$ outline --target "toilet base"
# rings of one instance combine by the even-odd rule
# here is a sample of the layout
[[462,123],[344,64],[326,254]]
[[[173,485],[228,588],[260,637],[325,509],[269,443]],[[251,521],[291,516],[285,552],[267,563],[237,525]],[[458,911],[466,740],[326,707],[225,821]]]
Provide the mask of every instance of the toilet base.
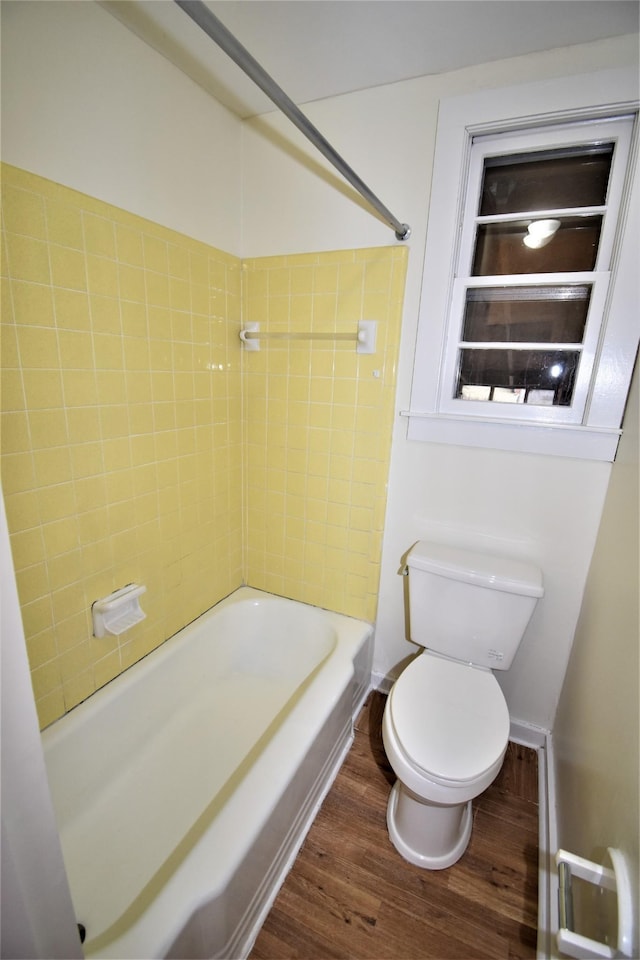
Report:
[[396,781],[390,795],[387,810],[387,826],[391,841],[403,858],[414,865],[427,869],[436,870],[448,868],[461,858],[468,845],[472,828],[472,802],[448,806],[429,803],[418,799],[404,788],[400,781]]

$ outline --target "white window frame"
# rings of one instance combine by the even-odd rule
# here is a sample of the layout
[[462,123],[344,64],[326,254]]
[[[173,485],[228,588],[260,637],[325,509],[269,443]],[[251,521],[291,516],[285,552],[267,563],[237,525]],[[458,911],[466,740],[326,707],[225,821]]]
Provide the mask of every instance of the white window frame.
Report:
[[[623,414],[638,346],[640,328],[637,275],[638,237],[640,232],[638,168],[637,77],[633,70],[615,70],[498,90],[490,90],[442,102],[440,106],[410,411],[408,411],[408,439],[610,461],[615,458]],[[523,418],[524,405],[451,399],[453,340],[458,341],[458,329],[448,329],[452,297],[464,296],[465,283],[480,287],[485,278],[464,278],[462,282],[454,277],[459,257],[471,258],[469,229],[463,237],[472,140],[479,137],[519,138],[538,126],[542,140],[555,125],[631,115],[636,114],[627,180],[615,188],[621,192],[621,213],[616,237],[602,238],[591,310],[604,305],[605,322],[602,334],[586,335],[584,348],[594,369],[592,381],[579,383],[571,414],[561,408],[530,407]],[[541,274],[517,277],[517,283],[543,284],[548,277]],[[600,269],[612,250],[612,274]],[[585,275],[565,274],[574,283]]]

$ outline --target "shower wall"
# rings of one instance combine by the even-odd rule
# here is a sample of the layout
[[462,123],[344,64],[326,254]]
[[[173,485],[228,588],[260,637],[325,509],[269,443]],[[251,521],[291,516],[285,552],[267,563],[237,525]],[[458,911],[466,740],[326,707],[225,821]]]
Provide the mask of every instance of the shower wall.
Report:
[[[241,359],[238,338],[240,314],[240,260],[216,249],[37,176],[3,164],[2,353],[2,480],[39,721],[45,727],[242,583]],[[90,608],[93,601],[134,580],[148,586],[141,603],[148,619],[119,637],[93,638]]]
[[[6,164],[2,166],[2,482],[40,726],[48,725],[243,583],[369,620],[375,619],[407,250],[397,247],[254,259],[247,262],[86,195]],[[243,352],[239,339],[241,313],[266,330],[356,331],[359,319],[378,320],[376,354],[358,354],[354,342],[273,342],[256,352]],[[93,637],[91,603],[135,580],[148,588],[141,601],[148,618],[120,636]]]
[[271,341],[262,343],[260,352],[245,353],[244,394],[246,399],[247,579],[253,586],[371,621],[376,615],[389,460],[407,249],[399,246],[247,260],[243,266],[243,310],[245,319],[268,331],[356,332],[358,320],[378,320],[376,354],[357,354],[353,341]]

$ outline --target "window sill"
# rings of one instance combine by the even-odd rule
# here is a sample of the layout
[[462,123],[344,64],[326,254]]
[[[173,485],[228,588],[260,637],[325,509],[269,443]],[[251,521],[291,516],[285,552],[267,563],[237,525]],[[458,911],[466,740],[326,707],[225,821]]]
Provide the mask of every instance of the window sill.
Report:
[[597,428],[581,425],[548,425],[503,421],[410,411],[401,411],[400,415],[408,418],[407,439],[412,440],[453,445],[495,449],[513,452],[539,454],[569,458],[613,462],[622,430],[611,428]]

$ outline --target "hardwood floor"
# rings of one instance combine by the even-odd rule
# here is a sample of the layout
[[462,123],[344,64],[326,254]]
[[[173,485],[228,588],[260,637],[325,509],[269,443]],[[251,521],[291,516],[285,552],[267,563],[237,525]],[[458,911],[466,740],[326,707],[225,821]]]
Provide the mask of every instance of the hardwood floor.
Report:
[[374,691],[358,719],[354,744],[316,819],[253,947],[250,960],[266,960],[347,958],[351,960],[498,960],[505,957],[520,960],[536,957],[538,841],[537,753],[510,743],[503,770],[489,789],[474,804],[474,828],[469,846],[461,861],[445,871],[425,871],[406,862],[389,842],[386,826],[386,803],[394,777],[381,744],[381,721],[386,697]]

